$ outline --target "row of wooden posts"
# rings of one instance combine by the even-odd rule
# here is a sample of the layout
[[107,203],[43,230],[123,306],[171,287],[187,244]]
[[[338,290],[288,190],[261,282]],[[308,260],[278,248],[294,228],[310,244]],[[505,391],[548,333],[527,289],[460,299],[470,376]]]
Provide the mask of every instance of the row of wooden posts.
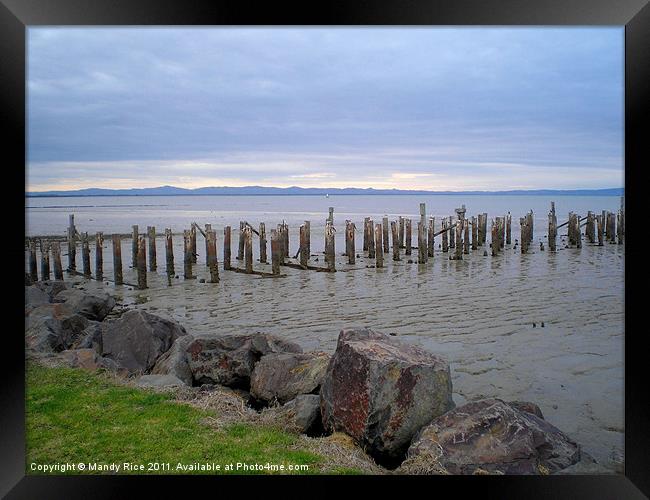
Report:
[[[425,263],[434,256],[435,236],[442,236],[441,250],[446,253],[453,249],[449,259],[462,261],[463,255],[486,245],[487,227],[487,212],[467,219],[465,206],[456,209],[456,222],[452,216],[442,219],[442,228],[435,233],[435,217],[426,217],[426,204],[420,203],[420,219],[417,223],[417,247],[412,246],[412,219],[399,216],[398,221],[389,221],[388,217],[383,217],[382,222],[375,224],[369,216],[364,219],[363,250],[379,269],[384,266],[384,257],[390,253],[389,236],[392,235],[392,260],[401,261],[400,250],[404,249],[408,257],[414,248],[418,250],[418,263]],[[224,227],[224,270],[264,276],[280,276],[280,266],[328,272],[335,272],[335,232],[332,207],[325,225],[325,268],[308,264],[311,254],[310,222],[306,221],[299,227],[299,249],[293,259],[300,258],[298,263],[287,262],[289,256],[289,227],[284,221],[271,231],[271,273],[253,270],[253,233],[259,238],[259,263],[267,263],[267,240],[265,223],[260,223],[258,231],[245,221],[240,222],[237,260],[244,261],[244,268],[231,267],[231,226]],[[578,248],[582,246],[581,227],[585,227],[585,237],[589,243],[603,245],[603,241],[624,243],[624,216],[623,201],[617,214],[603,211],[599,216],[590,210],[584,218],[570,211],[567,221],[558,226],[554,202],[552,202],[548,217],[548,246],[551,251],[556,251],[558,229],[567,225],[568,244]],[[197,231],[204,237],[206,262],[212,283],[220,282],[216,246],[217,242],[216,231],[207,223],[204,230],[193,222],[190,229],[184,230],[184,279],[194,279],[193,267],[197,262]],[[147,288],[147,254],[149,271],[157,271],[156,240],[156,228],[149,225],[146,238],[135,224],[132,228],[132,266],[137,272],[137,289]],[[91,278],[90,239],[87,232],[80,234],[74,225],[74,215],[70,215],[68,231],[68,263],[67,272]],[[54,279],[63,280],[60,242],[41,239],[41,280],[50,280],[50,252],[53,260]],[[506,216],[495,217],[491,223],[491,253],[494,257],[512,242],[512,219],[509,212]],[[533,214],[532,210],[520,219],[520,239],[515,241],[515,250],[521,244],[521,253],[527,253],[533,240]],[[114,281],[116,285],[124,284],[122,269],[121,234],[112,234]],[[166,271],[169,286],[175,274],[172,229],[166,228],[165,235]],[[345,226],[345,254],[349,264],[355,264],[355,223],[347,219]],[[97,232],[95,236],[95,280],[103,281],[103,232]],[[36,239],[29,239],[29,274],[34,281],[38,280],[36,253]],[[83,273],[76,270],[76,243],[81,240],[82,265]]]

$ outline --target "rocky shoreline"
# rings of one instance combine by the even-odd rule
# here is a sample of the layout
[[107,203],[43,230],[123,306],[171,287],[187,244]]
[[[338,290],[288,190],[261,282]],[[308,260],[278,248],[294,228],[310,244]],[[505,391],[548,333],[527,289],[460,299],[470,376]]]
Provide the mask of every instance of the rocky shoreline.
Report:
[[535,474],[608,473],[581,449],[580,445],[547,421],[535,403],[492,398],[472,400],[458,407],[453,404],[450,365],[440,356],[398,341],[394,337],[366,328],[346,328],[340,332],[335,353],[304,352],[299,345],[273,335],[261,333],[241,334],[213,333],[191,334],[180,324],[136,308],[124,309],[107,293],[88,292],[82,287],[60,281],[30,282],[25,278],[26,351],[29,359],[59,363],[73,367],[110,372],[125,383],[183,394],[227,395],[241,418],[280,423],[287,429],[331,443],[334,436],[344,436],[357,455],[379,465],[376,471],[410,474]]

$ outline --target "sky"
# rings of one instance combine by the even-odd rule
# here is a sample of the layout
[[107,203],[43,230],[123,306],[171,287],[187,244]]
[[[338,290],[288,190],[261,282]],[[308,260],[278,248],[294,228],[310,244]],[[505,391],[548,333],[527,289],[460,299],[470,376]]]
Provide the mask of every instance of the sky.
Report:
[[26,191],[173,186],[189,188],[212,186],[342,187],[447,190],[565,189],[623,187],[624,32],[622,27],[574,28],[404,28],[68,28],[28,27]]

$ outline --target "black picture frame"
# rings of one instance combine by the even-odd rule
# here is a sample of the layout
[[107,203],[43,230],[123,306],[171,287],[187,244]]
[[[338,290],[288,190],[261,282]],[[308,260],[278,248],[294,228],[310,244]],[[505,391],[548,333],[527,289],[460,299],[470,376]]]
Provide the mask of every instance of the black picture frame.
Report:
[[[26,28],[39,25],[534,25],[625,25],[625,181],[627,221],[625,283],[625,475],[582,476],[380,477],[334,477],[246,478],[242,488],[242,477],[86,477],[25,476],[25,378],[24,339],[21,332],[21,298],[10,285],[5,325],[1,343],[0,428],[0,494],[12,498],[108,498],[131,493],[135,483],[150,495],[192,494],[197,486],[206,487],[219,497],[227,486],[239,489],[241,494],[267,495],[271,481],[282,481],[283,486],[272,488],[288,497],[333,494],[331,488],[361,487],[366,493],[394,488],[397,495],[457,495],[473,491],[479,498],[643,498],[650,495],[650,403],[645,360],[643,316],[644,282],[639,232],[645,229],[637,220],[644,209],[638,206],[642,193],[641,173],[648,164],[648,139],[642,131],[650,86],[650,7],[646,0],[486,0],[332,1],[291,6],[268,2],[253,5],[243,1],[199,0],[0,0],[0,80],[1,118],[5,121],[2,174],[5,179],[4,197],[10,209],[2,213],[13,225],[4,232],[8,242],[9,283],[19,283],[23,278],[19,263],[24,251],[18,234],[25,224],[12,213],[24,199],[19,187],[25,183]],[[416,493],[414,486],[425,489]]]

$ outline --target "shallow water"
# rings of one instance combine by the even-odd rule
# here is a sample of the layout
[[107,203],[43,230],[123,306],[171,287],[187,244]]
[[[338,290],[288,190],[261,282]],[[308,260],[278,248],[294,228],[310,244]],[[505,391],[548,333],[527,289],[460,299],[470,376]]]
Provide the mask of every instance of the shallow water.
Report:
[[[383,269],[365,268],[375,262],[362,256],[362,233],[356,237],[357,263],[350,267],[340,255],[344,247],[342,220],[347,212],[334,211],[337,228],[337,272],[333,274],[282,268],[283,278],[264,278],[220,270],[221,282],[214,284],[182,279],[182,236],[174,239],[177,278],[167,287],[162,237],[157,242],[158,272],[148,274],[149,289],[143,291],[89,281],[86,288],[105,287],[122,301],[180,321],[190,332],[244,333],[262,331],[293,339],[305,348],[333,352],[340,328],[359,325],[397,334],[398,338],[443,355],[450,361],[455,402],[482,396],[533,401],[539,405],[547,420],[577,440],[585,450],[607,467],[620,472],[623,452],[624,245],[606,244],[602,247],[583,244],[583,249],[566,248],[558,243],[558,252],[540,251],[538,241],[545,241],[547,198],[537,207],[515,196],[489,203],[508,205],[513,213],[513,240],[518,237],[518,217],[531,207],[535,212],[535,240],[530,254],[522,255],[509,246],[498,257],[484,256],[482,247],[455,262],[437,248],[441,237],[436,237],[436,254],[426,265],[409,264],[402,250],[399,263],[386,254]],[[312,264],[324,266],[322,233],[328,206],[339,206],[324,198],[322,210],[314,215],[285,211],[291,230],[290,255],[297,251],[297,224],[308,217],[312,223]],[[606,203],[592,197],[556,198],[559,223],[567,220],[560,215],[571,210],[582,213],[618,208],[619,198],[605,196]],[[238,221],[245,218],[254,224],[264,219],[268,230],[282,219],[255,206],[242,215],[235,205],[231,215],[220,214],[233,228],[233,266],[236,262]],[[469,216],[488,209],[467,198],[449,197],[453,199],[428,210],[435,215],[450,215],[455,207],[465,202]],[[41,221],[31,210],[29,234],[43,234],[45,228],[64,234],[68,210],[62,211],[55,225]],[[93,214],[95,221],[76,220],[79,230],[117,230],[99,223],[115,218],[102,209]],[[121,242],[125,282],[137,283],[131,264],[131,239]],[[197,241],[199,256],[194,273],[208,281],[203,240],[199,233]],[[129,232],[131,223],[140,222],[141,230],[157,221],[144,219],[139,211],[137,220],[121,215],[120,232]],[[111,242],[108,236],[104,245],[104,275],[112,280]],[[358,228],[363,227],[363,217],[372,214],[365,205],[349,210]],[[410,200],[408,212],[401,205],[389,213],[411,214],[416,220],[419,200]],[[160,223],[159,228],[177,225],[182,230],[185,215],[174,212],[171,223]],[[196,222],[212,222],[222,245],[223,223],[216,218]],[[255,269],[270,271],[270,266],[255,262]],[[81,269],[81,253],[77,250],[77,269]],[[400,199],[396,204],[406,203],[408,197],[393,196]],[[527,206],[516,214],[512,206]],[[366,196],[368,204],[380,197]],[[257,238],[253,252],[258,259]],[[94,269],[94,248],[91,244],[91,255]],[[193,212],[187,220],[199,218]],[[410,258],[417,260],[417,249]]]

